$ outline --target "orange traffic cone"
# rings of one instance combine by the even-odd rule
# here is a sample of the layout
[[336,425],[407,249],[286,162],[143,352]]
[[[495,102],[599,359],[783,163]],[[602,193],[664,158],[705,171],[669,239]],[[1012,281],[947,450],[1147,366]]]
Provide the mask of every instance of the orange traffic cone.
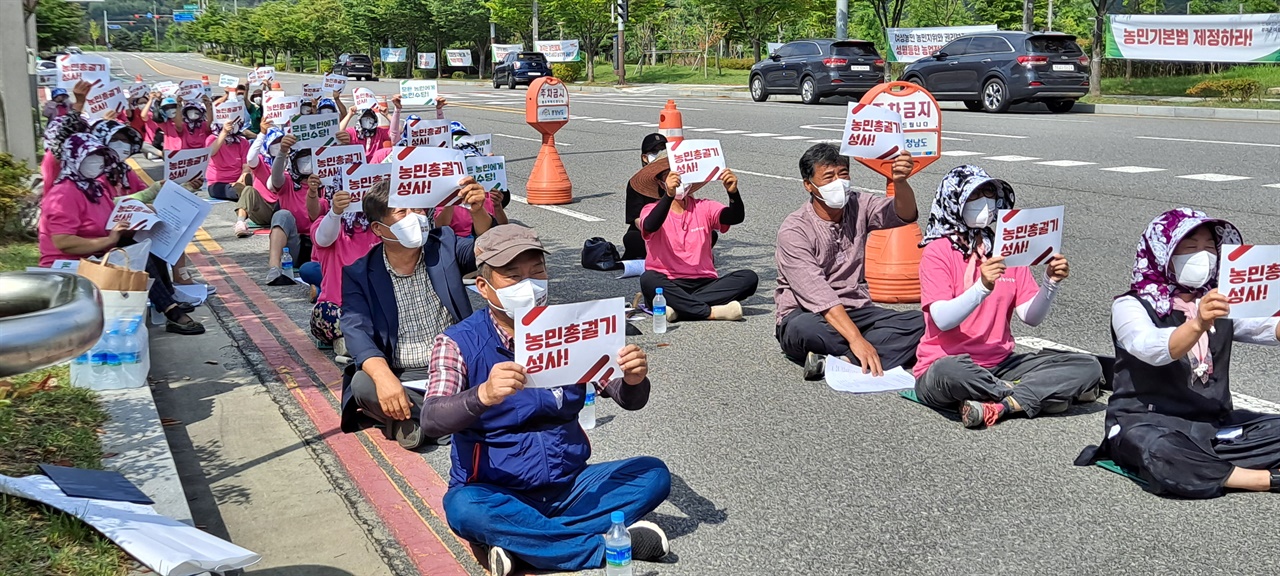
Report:
[[141,74],[137,74],[136,76],[135,74],[135,82],[138,83],[142,83],[143,79]]
[[677,108],[674,100],[668,100],[664,109],[660,112],[659,133],[666,137],[668,143],[677,143],[683,140],[683,127],[682,114]]
[[526,186],[527,197],[529,204],[542,205],[551,205],[566,204],[572,202],[572,184],[555,145],[553,134],[543,134],[543,142]]
[[271,90],[274,91],[280,91],[282,90],[281,85],[278,81],[273,81],[271,84]]
[[[864,274],[872,300],[878,303],[920,303],[919,267],[922,254],[919,244],[924,239],[919,225],[912,224],[896,228],[872,231],[869,235],[866,246],[866,265]],[[889,181],[885,189],[889,198],[894,196],[893,183]]]

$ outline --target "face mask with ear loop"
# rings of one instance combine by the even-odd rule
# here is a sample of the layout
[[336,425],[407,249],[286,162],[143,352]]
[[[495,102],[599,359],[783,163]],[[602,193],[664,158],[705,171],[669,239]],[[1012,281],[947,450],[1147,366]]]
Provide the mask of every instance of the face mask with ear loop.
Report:
[[848,200],[848,194],[851,185],[850,180],[838,178],[822,186],[818,186],[811,181],[810,184],[815,186],[818,191],[819,197],[823,204],[832,209],[838,210],[844,208]]
[[425,229],[430,226],[430,220],[423,214],[411,212],[394,224],[389,226],[384,224],[392,233],[398,243],[405,248],[414,249],[422,246],[425,241]]
[[996,217],[996,203],[995,199],[987,198],[981,198],[973,201],[966,202],[962,210],[962,217],[966,226],[972,229],[982,229],[987,228],[994,224]]
[[1191,254],[1172,256],[1170,262],[1173,268],[1178,284],[1186,288],[1194,290],[1200,289],[1208,283],[1217,266],[1217,255],[1211,251],[1201,251]]
[[546,304],[548,297],[548,280],[527,278],[513,285],[502,288],[494,288],[489,286],[499,300],[500,306],[496,306],[490,301],[490,306],[502,312],[510,318],[514,319],[518,311]]

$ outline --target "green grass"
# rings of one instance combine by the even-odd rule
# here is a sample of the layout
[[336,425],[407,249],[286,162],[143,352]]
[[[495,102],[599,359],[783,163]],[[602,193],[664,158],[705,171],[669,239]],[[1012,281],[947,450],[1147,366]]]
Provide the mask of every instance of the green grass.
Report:
[[39,259],[39,251],[37,243],[32,241],[14,241],[12,242],[0,242],[0,272],[17,271],[25,270],[26,267],[38,265]]
[[[655,66],[645,66],[642,75],[637,72],[638,67],[634,65],[627,65],[626,81],[630,84],[648,83],[661,84],[699,84],[734,85],[746,88],[749,74],[748,70],[732,70],[724,69],[718,76],[713,65],[708,67],[706,78],[700,66],[695,70],[689,66],[659,64]],[[604,63],[595,65],[595,84],[616,84],[617,77],[611,64]],[[578,79],[585,81],[585,72],[583,77]]]
[[1186,90],[1205,80],[1214,79],[1253,78],[1261,82],[1265,88],[1280,86],[1280,65],[1240,65],[1218,74],[1205,74],[1186,76],[1136,78],[1126,83],[1123,77],[1107,78],[1102,79],[1103,94],[1111,95],[1187,96]]

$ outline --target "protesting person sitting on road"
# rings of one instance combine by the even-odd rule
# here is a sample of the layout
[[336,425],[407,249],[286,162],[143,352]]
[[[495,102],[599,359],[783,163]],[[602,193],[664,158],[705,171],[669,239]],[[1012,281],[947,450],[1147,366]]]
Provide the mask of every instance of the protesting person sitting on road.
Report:
[[[263,93],[260,86],[250,94],[245,105],[249,116],[249,122],[248,129],[257,134],[261,134],[266,128],[262,126],[262,121],[264,113],[263,104]],[[239,88],[243,95],[245,88],[242,84]]]
[[311,235],[314,244],[312,252],[313,261],[301,265],[300,278],[317,287],[318,291],[310,322],[311,332],[322,348],[332,347],[336,355],[347,356],[347,350],[339,325],[342,301],[342,268],[364,257],[380,240],[370,229],[370,223],[364,212],[350,210],[350,193],[325,185],[322,206],[325,210],[324,217],[312,224]]
[[65,88],[53,88],[51,92],[51,99],[45,103],[42,111],[42,115],[47,121],[51,121],[56,118],[66,114],[71,110],[70,101],[70,96]]
[[126,162],[128,158],[142,150],[142,136],[131,127],[116,120],[101,120],[93,124],[90,133],[112,151],[113,155],[103,174],[104,183],[109,189],[109,196],[113,198],[135,194],[149,187],[140,179]]
[[67,138],[74,134],[85,133],[89,132],[89,126],[85,118],[78,110],[73,108],[69,113],[55,118],[46,125],[43,136],[44,153],[41,162],[41,175],[44,194],[48,192],[60,175],[62,168],[64,145]]
[[669,554],[669,543],[661,527],[641,519],[666,499],[670,490],[670,474],[662,460],[646,456],[590,465],[591,446],[578,420],[589,386],[627,410],[639,410],[647,404],[650,392],[646,354],[637,346],[627,345],[617,353],[622,376],[608,381],[548,388],[525,388],[525,368],[513,361],[514,311],[546,303],[548,276],[544,248],[533,230],[515,224],[492,228],[475,242],[475,259],[481,270],[475,285],[489,306],[451,327],[434,339],[421,425],[428,436],[453,435],[449,488],[443,499],[446,522],[459,537],[488,547],[488,568],[493,576],[507,576],[518,560],[538,570],[569,571],[601,568],[605,562],[604,534],[611,527],[610,513],[620,510],[629,524],[633,560],[657,560]]
[[463,151],[466,155],[482,156],[484,155],[480,149],[473,142],[463,139],[472,135],[462,123],[455,121],[451,121],[449,126],[451,134],[451,140],[453,148]]
[[642,235],[646,244],[646,270],[640,277],[641,295],[650,307],[658,288],[662,289],[666,300],[668,321],[719,320],[735,321],[743,318],[742,301],[755,293],[758,286],[758,275],[752,270],[738,270],[722,276],[717,273],[712,252],[712,232],[723,233],[745,220],[745,207],[739,193],[737,176],[730,170],[724,170],[719,178],[728,194],[729,205],[695,197],[696,188],[691,188],[681,200],[676,198],[681,186],[680,175],[669,168],[668,158],[658,158],[632,177],[631,186],[642,194],[659,194],[661,199],[643,208],[640,215]]
[[164,135],[163,144],[165,150],[179,150],[201,148],[205,146],[208,137],[212,133],[206,121],[206,104],[198,100],[184,101],[178,114],[178,101],[170,96],[161,100],[160,111],[161,118],[153,118]]
[[299,109],[299,115],[311,115],[319,113],[316,105],[316,101],[311,99],[304,98],[300,100]]
[[[659,195],[649,196],[637,191],[629,179],[626,187],[624,217],[627,227],[623,240],[623,260],[638,260],[645,259],[647,254],[643,237],[640,231],[640,214],[645,207],[658,200]],[[666,137],[658,133],[651,133],[643,138],[640,153],[641,168],[666,156]],[[655,188],[645,187],[646,192],[656,192]]]
[[[424,209],[389,208],[390,184],[384,181],[372,187],[365,195],[362,205],[371,230],[382,242],[361,259],[342,268],[341,332],[352,360],[344,373],[341,420],[342,431],[350,433],[372,425],[381,425],[385,435],[407,449],[415,449],[425,442],[419,418],[433,339],[446,328],[471,315],[472,307],[461,277],[476,270],[473,239],[457,237],[449,227],[432,228]],[[464,201],[479,211],[485,191],[469,176],[459,182]],[[477,213],[477,234],[486,233],[488,220]]]
[[302,235],[301,230],[309,232],[312,221],[322,216],[319,198],[320,179],[311,174],[310,155],[306,155],[303,166],[299,166],[291,148],[297,141],[296,137],[284,134],[280,129],[271,127],[250,150],[248,162],[252,170],[254,187],[242,189],[237,209],[240,218],[235,225],[236,236],[248,235],[246,216],[260,226],[270,225],[267,284],[275,286],[287,286],[294,283],[294,279],[283,273],[281,266],[283,250],[287,247],[296,267],[308,261],[310,238]]
[[823,379],[826,355],[843,357],[875,375],[898,366],[909,368],[915,361],[916,348],[925,328],[920,311],[894,311],[872,305],[863,277],[866,245],[870,231],[913,225],[918,216],[914,192],[908,180],[914,166],[913,158],[904,150],[891,167],[895,197],[884,197],[858,192],[850,186],[849,161],[834,144],[816,144],[804,153],[798,165],[808,199],[805,205],[785,218],[779,230],[775,255],[778,271],[778,285],[775,291],[777,338],[785,355],[794,362],[803,363],[805,380]]
[[316,108],[316,113],[321,114],[336,113],[341,116],[346,114],[345,107],[337,96],[336,90],[334,98],[319,98]]
[[[42,198],[39,229],[40,266],[48,267],[60,259],[75,260],[102,255],[112,248],[133,243],[132,234],[123,222],[112,228],[107,227],[114,205],[114,191],[110,186],[107,175],[115,160],[114,151],[91,134],[77,133],[68,136],[63,143],[63,161],[59,178]],[[193,308],[175,301],[173,287],[164,261],[153,255],[148,258],[146,269],[153,281],[147,295],[155,309],[162,311],[167,318],[166,331],[190,336],[203,333],[205,328],[187,314]]]
[[161,159],[161,152],[149,143],[154,139],[155,122],[149,122],[146,118],[145,112],[151,102],[147,97],[143,96],[131,100],[125,116],[124,121],[140,135],[143,140],[142,149],[148,159]]
[[241,179],[251,144],[241,129],[242,118],[235,118],[226,123],[213,125],[214,133],[207,138],[206,146],[210,148],[210,160],[205,177],[209,184],[208,197],[230,201],[239,201],[239,194],[234,187]]
[[[398,94],[392,97],[393,110],[387,126],[381,126],[379,115],[373,108],[359,109],[353,107],[349,108],[339,127],[351,136],[351,143],[364,146],[366,157],[371,156],[383,146],[383,142],[392,141],[391,128],[400,126],[401,100]],[[348,127],[354,119],[357,125]]]
[[1153,493],[1182,498],[1209,498],[1222,495],[1226,489],[1280,492],[1280,416],[1234,408],[1228,377],[1233,341],[1274,346],[1280,343],[1280,318],[1232,318],[1229,298],[1219,291],[1218,262],[1223,244],[1243,244],[1238,228],[1228,222],[1185,207],[1163,212],[1150,223],[1139,242],[1129,291],[1113,300],[1111,321],[1116,361],[1105,423],[1106,436],[1100,447],[1088,447],[1075,462],[1083,466],[1107,458],[1146,481],[1143,487]]
[[922,245],[924,249],[919,268],[922,307],[926,329],[917,349],[917,361],[914,368],[916,395],[923,404],[942,409],[959,409],[963,425],[972,428],[991,425],[1017,412],[1029,417],[1066,411],[1073,399],[1095,400],[1103,371],[1095,356],[1063,353],[1015,354],[1010,322],[1014,312],[1024,324],[1035,327],[1046,319],[1059,284],[1070,275],[1067,259],[1056,253],[1046,265],[1043,284],[1038,284],[1033,271],[1027,266],[1006,267],[1003,256],[993,256],[997,212],[1014,208],[1015,192],[1006,181],[991,178],[981,168],[966,165],[952,169],[939,184]]

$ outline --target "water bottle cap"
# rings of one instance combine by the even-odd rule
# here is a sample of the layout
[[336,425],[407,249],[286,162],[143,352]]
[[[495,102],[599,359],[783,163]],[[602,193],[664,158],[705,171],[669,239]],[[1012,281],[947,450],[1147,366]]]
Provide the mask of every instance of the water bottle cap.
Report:
[[655,293],[658,294],[663,294],[663,288],[659,287],[657,287]]
[[621,511],[615,511],[611,513],[610,519],[612,523],[619,524],[623,523],[625,520],[624,513]]
[[283,253],[286,254],[290,253],[289,252],[289,249],[286,247],[283,248]]

